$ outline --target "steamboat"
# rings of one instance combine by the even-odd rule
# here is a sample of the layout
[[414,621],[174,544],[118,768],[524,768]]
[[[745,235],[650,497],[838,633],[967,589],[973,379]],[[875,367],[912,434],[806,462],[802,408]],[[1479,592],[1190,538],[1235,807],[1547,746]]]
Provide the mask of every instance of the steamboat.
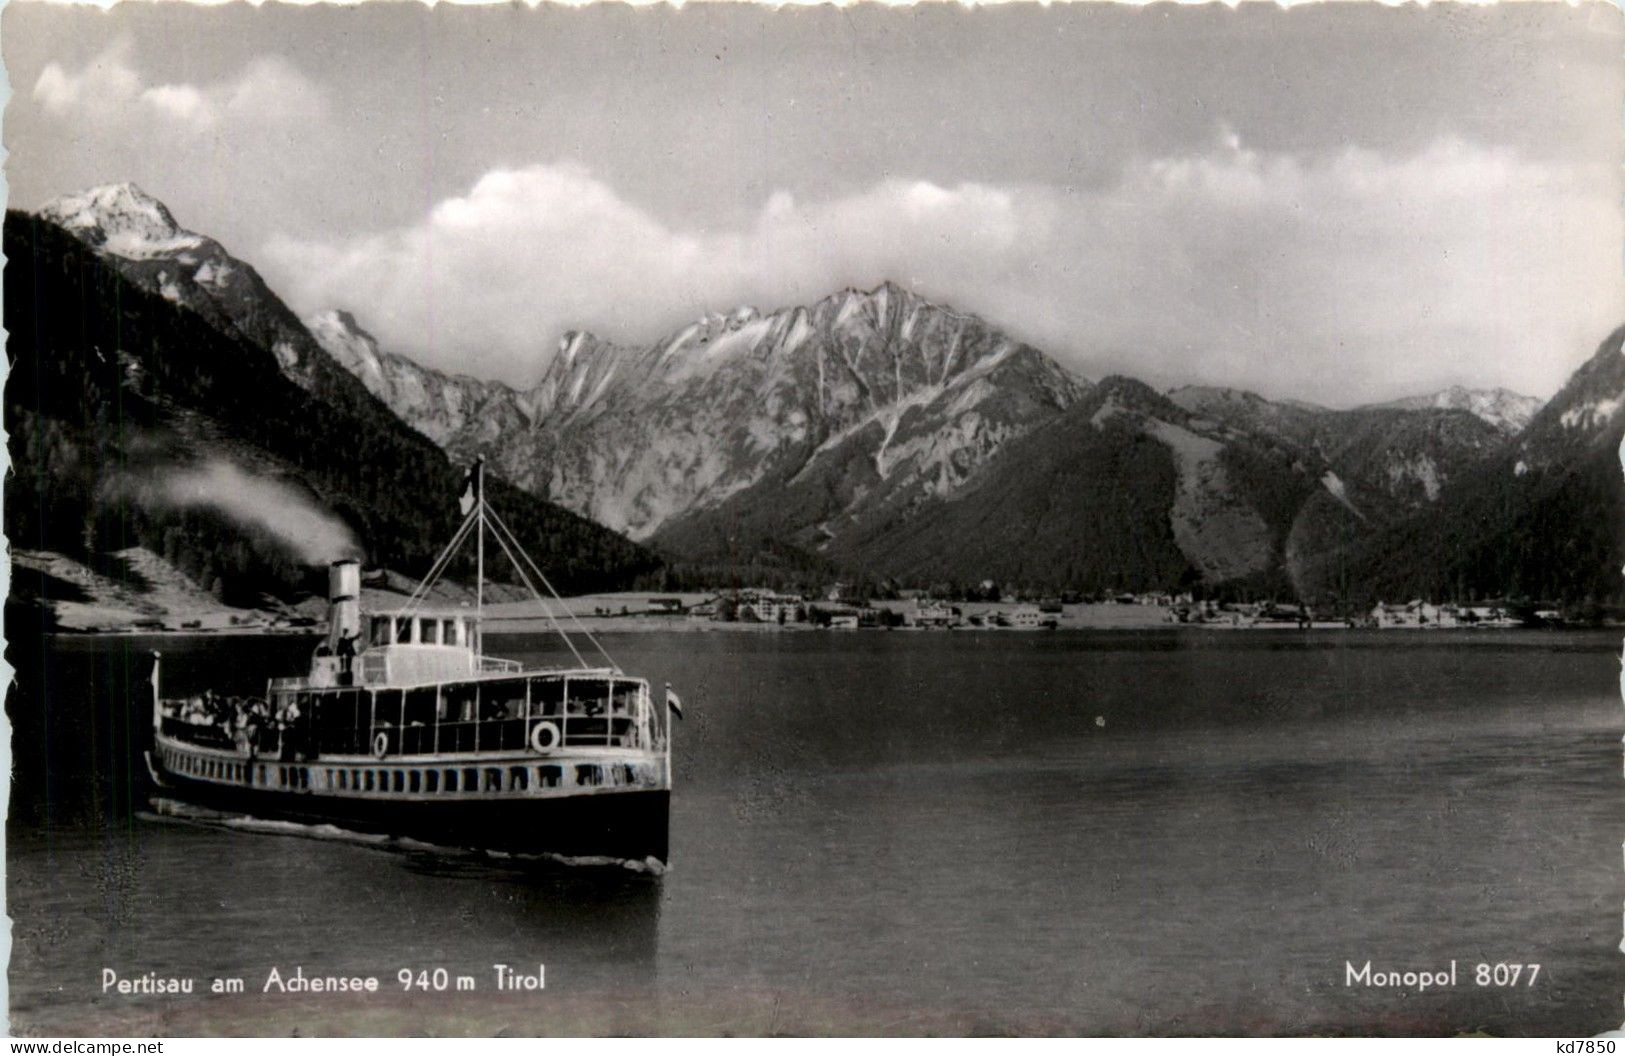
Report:
[[[657,870],[667,864],[672,714],[682,714],[669,685],[658,709],[646,679],[625,675],[578,620],[579,633],[603,654],[604,665],[588,664],[537,585],[560,598],[483,496],[483,464],[475,463],[461,526],[406,603],[379,611],[362,611],[360,562],[342,559],[329,566],[329,626],[304,675],[269,679],[263,698],[229,699],[212,694],[165,700],[157,654],[152,671],[152,741],[146,761],[160,796],[227,812],[512,854],[640,863]],[[487,533],[498,543],[571,651],[575,665],[533,669],[483,653],[485,546]],[[478,552],[475,606],[434,606],[427,602],[435,583],[471,536]]]

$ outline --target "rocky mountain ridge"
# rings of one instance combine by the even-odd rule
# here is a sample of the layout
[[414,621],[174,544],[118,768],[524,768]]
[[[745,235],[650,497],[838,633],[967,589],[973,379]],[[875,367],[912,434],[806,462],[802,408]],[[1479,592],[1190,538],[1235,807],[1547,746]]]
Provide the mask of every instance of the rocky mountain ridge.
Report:
[[810,475],[853,442],[863,446],[876,478],[910,493],[947,494],[1002,443],[1075,400],[1088,384],[974,316],[953,312],[888,283],[869,291],[847,290],[812,305],[765,313],[749,308],[708,315],[646,347],[621,346],[582,332],[567,332],[538,384],[525,391],[425,371],[404,357],[381,354],[354,328],[329,315],[312,320],[312,329],[332,354],[416,428],[458,455],[486,452],[502,475],[640,539],[766,479]]
[[526,389],[437,372],[382,348],[352,315],[334,310],[297,321],[248,267],[179,225],[161,204],[114,187],[63,200],[52,215],[136,282],[270,349],[287,375],[314,392],[339,391],[384,406],[459,463],[483,453],[499,477],[657,547],[699,579],[883,577],[920,584],[987,580],[1047,587],[1157,589],[1179,584],[1348,599],[1368,587],[1427,582],[1414,555],[1438,549],[1426,532],[1480,556],[1433,558],[1454,571],[1449,589],[1488,589],[1498,576],[1524,583],[1569,584],[1535,548],[1507,560],[1484,558],[1492,500],[1502,511],[1596,505],[1618,487],[1603,471],[1625,402],[1625,355],[1598,353],[1548,406],[1504,391],[1459,389],[1342,411],[1225,388],[1187,387],[1160,394],[1132,378],[1082,379],[989,322],[924,299],[896,283],[841,291],[807,306],[708,314],[645,346],[618,345],[584,332],[565,333],[535,384]]
[[1514,434],[1526,427],[1544,403],[1540,399],[1519,394],[1503,388],[1475,389],[1455,385],[1431,394],[1411,397],[1368,406],[1374,409],[1418,410],[1427,408],[1465,410],[1508,435]]

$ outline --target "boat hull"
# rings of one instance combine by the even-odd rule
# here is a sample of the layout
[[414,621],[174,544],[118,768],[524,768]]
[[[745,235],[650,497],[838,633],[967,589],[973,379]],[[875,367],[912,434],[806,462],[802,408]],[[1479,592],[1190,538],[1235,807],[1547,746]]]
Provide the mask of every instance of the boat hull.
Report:
[[662,789],[603,790],[581,795],[395,801],[306,792],[294,793],[200,779],[155,769],[160,795],[220,811],[306,824],[325,824],[356,832],[408,838],[436,845],[519,854],[643,861],[652,858],[664,864],[668,861],[669,790]]

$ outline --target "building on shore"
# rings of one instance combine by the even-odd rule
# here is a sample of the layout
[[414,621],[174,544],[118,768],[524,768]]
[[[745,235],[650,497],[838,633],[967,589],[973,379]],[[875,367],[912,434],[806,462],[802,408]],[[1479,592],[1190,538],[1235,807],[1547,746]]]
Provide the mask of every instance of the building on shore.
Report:
[[1523,623],[1502,603],[1489,603],[1463,606],[1450,603],[1439,605],[1417,599],[1403,604],[1378,603],[1370,614],[1370,623],[1379,628],[1408,627],[1516,627]]
[[914,606],[911,610],[905,610],[903,617],[905,626],[932,629],[947,629],[960,625],[963,621],[962,611],[937,600],[926,598],[916,598]]
[[995,614],[996,624],[1001,627],[1016,629],[1034,629],[1046,626],[1054,626],[1056,622],[1055,617],[1048,617],[1035,605],[1019,605]]

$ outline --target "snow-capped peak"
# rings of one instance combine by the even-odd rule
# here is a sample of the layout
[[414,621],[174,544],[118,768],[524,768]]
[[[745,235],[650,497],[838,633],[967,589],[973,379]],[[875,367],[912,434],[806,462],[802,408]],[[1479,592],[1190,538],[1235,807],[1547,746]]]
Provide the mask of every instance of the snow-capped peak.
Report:
[[52,200],[39,211],[41,216],[63,227],[90,244],[115,255],[133,260],[151,259],[201,247],[205,239],[180,227],[164,204],[130,182],[99,186]]

